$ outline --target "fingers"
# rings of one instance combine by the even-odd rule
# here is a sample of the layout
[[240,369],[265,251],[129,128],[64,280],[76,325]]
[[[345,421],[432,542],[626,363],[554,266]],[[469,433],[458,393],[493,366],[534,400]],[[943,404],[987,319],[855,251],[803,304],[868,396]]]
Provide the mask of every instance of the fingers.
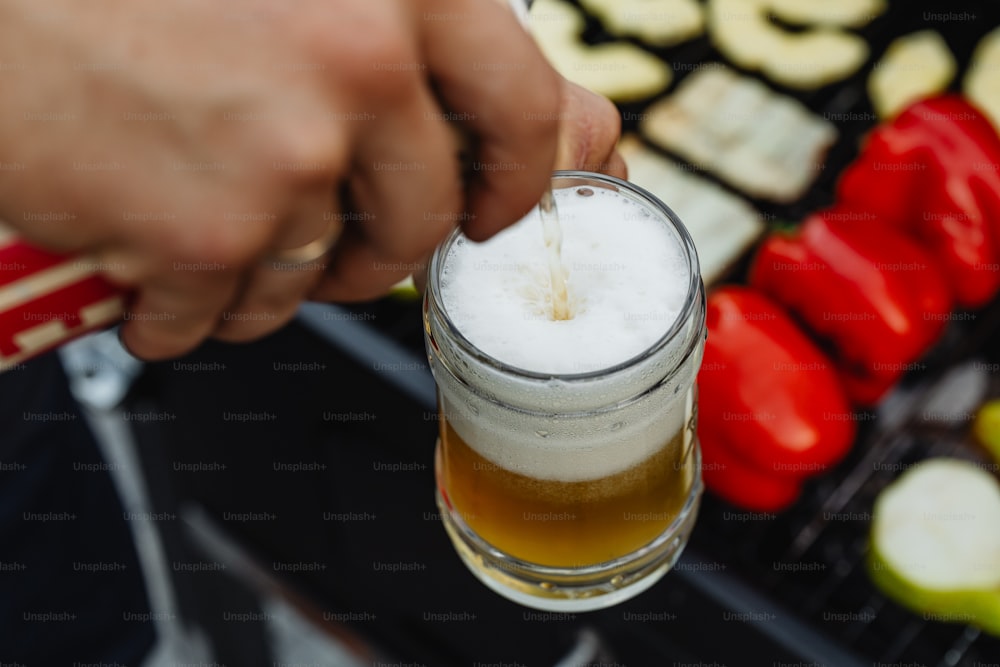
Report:
[[[281,222],[292,207],[287,224],[274,224],[250,238],[236,224],[206,230],[190,228],[170,251],[177,256],[222,256],[230,265],[224,270],[167,271],[119,276],[120,282],[142,286],[122,333],[124,343],[139,356],[158,360],[186,353],[208,335],[231,341],[249,340],[270,333],[291,318],[303,297],[340,301],[366,300],[382,296],[398,281],[420,271],[427,256],[459,221],[472,239],[482,240],[524,216],[538,201],[554,168],[586,169],[624,176],[624,164],[614,151],[620,120],[610,103],[561,79],[548,65],[529,36],[504,7],[476,0],[425,0],[425,12],[412,14],[419,23],[419,48],[431,80],[422,73],[395,77],[399,84],[372,92],[376,78],[368,62],[363,69],[372,86],[358,88],[359,108],[372,109],[371,121],[355,129],[344,145],[352,159],[328,161],[338,165],[326,183],[300,181],[289,199],[278,197],[272,210]],[[258,259],[264,247],[297,248],[323,235],[336,187],[346,175],[350,195],[343,208],[359,214],[344,231],[329,257],[302,266]],[[450,120],[457,120],[472,139],[471,179],[464,196]],[[286,205],[304,193],[309,190],[309,204]],[[404,52],[398,61],[409,62],[411,56]],[[352,94],[336,98],[346,105]]]
[[320,280],[327,265],[325,254],[305,261],[282,261],[280,249],[308,246],[315,240],[335,239],[330,233],[340,231],[341,222],[331,213],[332,190],[318,192],[312,197],[303,196],[298,206],[299,210],[283,228],[275,251],[252,266],[244,275],[242,288],[235,300],[226,307],[212,332],[212,337],[230,342],[243,342],[262,337],[280,328],[293,318],[300,304]]
[[627,178],[627,170],[624,161],[615,149],[620,136],[621,117],[616,107],[609,100],[562,78],[561,83],[561,108],[558,149],[555,169],[582,170],[603,173],[621,178]]
[[312,295],[323,300],[363,300],[383,295],[397,282],[413,272],[419,259],[429,254],[459,220],[462,201],[462,188],[454,136],[429,91],[421,86],[408,102],[398,105],[394,111],[380,116],[380,123],[360,147],[351,180],[350,198],[360,223],[351,226],[338,243],[330,269]]
[[220,315],[233,299],[239,285],[238,273],[227,269],[205,270],[198,266],[188,267],[177,265],[170,271],[163,271],[157,280],[145,283],[130,307],[121,330],[121,341],[134,355],[147,360],[161,360],[179,356],[192,350],[216,328]]
[[386,295],[394,284],[404,279],[419,269],[420,259],[408,261],[387,260],[384,254],[369,241],[359,229],[350,226],[344,233],[331,254],[329,267],[309,296],[310,300],[337,302],[348,302],[372,300]]
[[[332,267],[312,295],[315,299],[344,301],[373,299],[382,295],[395,283],[411,274],[422,292],[427,255],[435,244],[443,238],[450,226],[424,225],[420,231],[430,236],[436,235],[423,258],[412,262],[413,253],[402,254],[413,236],[400,236],[392,224],[379,225],[386,216],[408,215],[412,230],[418,222],[413,210],[391,211],[401,203],[397,196],[396,182],[391,178],[372,178],[379,173],[374,172],[363,177],[355,190],[365,202],[363,219],[369,221],[363,234],[356,230],[341,240],[332,261]],[[620,130],[620,117],[616,108],[608,100],[562,79],[561,103],[562,107],[556,168],[595,171],[623,178],[627,177],[627,169],[622,158],[615,150]],[[394,246],[390,241],[410,239]],[[406,257],[406,261],[393,260],[393,256]],[[425,210],[423,223],[431,222]],[[374,208],[379,213],[369,214],[368,208]]]
[[241,294],[232,305],[227,305],[210,331],[211,337],[230,342],[245,342],[262,337],[282,327],[293,318],[301,302],[319,281],[326,266],[324,258],[299,265],[292,265],[274,260],[266,260],[246,277],[246,284]]
[[[422,21],[422,44],[437,91],[447,108],[463,121],[463,125],[474,137],[476,146],[468,192],[468,211],[473,218],[462,223],[469,238],[481,241],[521,218],[536,204],[549,181],[556,152],[559,111],[559,78],[542,56],[534,42],[505,7],[479,0],[429,0]],[[448,16],[450,20],[435,20],[434,16]]]
[[350,180],[352,206],[362,214],[362,226],[372,245],[386,259],[411,260],[431,250],[456,223],[462,203],[462,187],[455,139],[444,120],[444,115],[431,96],[430,91],[421,86],[408,104],[390,113],[360,147]]
[[606,160],[607,165],[606,169],[600,170],[601,172],[624,180],[628,180],[628,167],[623,157],[616,150]]

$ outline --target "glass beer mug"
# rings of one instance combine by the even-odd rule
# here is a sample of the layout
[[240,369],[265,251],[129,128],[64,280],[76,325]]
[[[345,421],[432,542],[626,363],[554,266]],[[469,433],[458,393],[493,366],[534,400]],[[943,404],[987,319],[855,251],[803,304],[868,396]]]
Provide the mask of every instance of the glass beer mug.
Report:
[[553,611],[582,611],[614,605],[650,587],[674,565],[693,528],[702,489],[696,425],[696,380],[705,341],[705,295],[693,241],[674,213],[652,195],[621,179],[585,172],[556,172],[551,185],[562,226],[563,262],[570,291],[572,318],[554,321],[545,269],[545,250],[537,210],[484,244],[472,243],[456,229],[437,250],[430,263],[424,310],[426,348],[438,388],[440,431],[436,455],[437,495],[445,527],[461,559],[482,582],[503,596],[528,606]]

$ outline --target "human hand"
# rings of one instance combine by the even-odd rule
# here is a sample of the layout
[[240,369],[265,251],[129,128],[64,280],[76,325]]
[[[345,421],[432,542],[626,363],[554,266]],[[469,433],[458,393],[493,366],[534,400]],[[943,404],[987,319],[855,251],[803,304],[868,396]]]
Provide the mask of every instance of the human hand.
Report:
[[[0,62],[17,64],[0,72],[8,113],[0,119],[4,161],[22,167],[0,175],[0,213],[29,240],[49,248],[90,255],[105,276],[136,294],[122,332],[125,344],[138,355],[152,360],[182,354],[210,335],[229,340],[253,339],[281,327],[307,295],[342,300],[376,297],[409,272],[458,221],[471,238],[485,238],[523,215],[538,200],[553,167],[558,125],[558,79],[507,10],[474,0],[303,0],[289,7],[262,0],[160,3],[149,0],[108,0],[99,11],[69,0],[52,0],[41,7],[30,0],[0,0],[0,19],[9,34],[0,45]],[[292,265],[267,259],[330,233],[330,225],[346,223],[331,259]],[[457,118],[474,141],[472,180],[463,191],[449,121]]]
[[[590,171],[627,179],[627,164],[616,149],[620,134],[621,116],[612,102],[561,77],[558,146],[554,169]],[[421,260],[412,274],[416,288],[421,294],[426,288],[426,269],[429,259],[429,255]]]
[[623,179],[627,179],[627,165],[616,149],[620,136],[621,116],[612,102],[563,78],[561,84],[561,104],[559,138],[555,168],[562,170],[578,170],[602,173]]

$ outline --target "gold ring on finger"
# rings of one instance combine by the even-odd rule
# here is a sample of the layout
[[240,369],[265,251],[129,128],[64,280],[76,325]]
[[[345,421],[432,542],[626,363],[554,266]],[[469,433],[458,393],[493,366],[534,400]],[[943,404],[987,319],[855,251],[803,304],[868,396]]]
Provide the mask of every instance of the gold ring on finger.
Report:
[[321,236],[304,245],[292,248],[282,249],[272,251],[268,258],[271,262],[294,265],[301,265],[316,261],[328,253],[334,246],[339,238],[342,231],[342,224],[336,220],[331,220],[327,228]]

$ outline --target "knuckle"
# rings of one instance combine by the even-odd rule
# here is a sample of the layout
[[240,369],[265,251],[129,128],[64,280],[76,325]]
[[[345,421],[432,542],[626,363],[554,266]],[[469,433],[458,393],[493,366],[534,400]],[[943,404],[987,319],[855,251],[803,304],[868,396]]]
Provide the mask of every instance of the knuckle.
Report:
[[228,268],[243,266],[255,260],[263,251],[272,235],[271,231],[277,223],[278,218],[276,214],[265,211],[239,209],[220,213],[212,219],[177,229],[172,243],[174,256],[180,261],[211,267]]
[[166,333],[155,329],[152,325],[140,322],[128,322],[129,327],[123,330],[122,339],[123,343],[130,352],[139,358],[149,361],[156,361],[180,357],[193,349],[199,344],[203,337],[199,336],[182,335]]
[[370,35],[359,34],[352,39],[349,47],[341,46],[340,54],[349,53],[353,65],[341,69],[341,73],[352,90],[356,91],[364,100],[389,101],[403,98],[411,94],[428,71],[428,65],[419,56],[411,35],[398,26],[389,25],[373,39]]
[[621,127],[622,117],[617,107],[608,99],[602,96],[595,95],[594,118],[594,123],[602,132],[601,136],[606,138],[613,143],[616,142],[621,132]]
[[269,154],[265,162],[268,169],[264,170],[268,178],[273,179],[272,183],[263,185],[267,187],[287,188],[306,187],[319,183],[333,182],[335,176],[341,169],[346,141],[335,124],[322,120],[315,122],[296,121],[277,128],[268,148]]
[[[269,317],[273,315],[274,319],[268,322],[248,322],[244,323],[228,322],[220,326],[211,336],[224,341],[237,343],[248,342],[262,338],[279,329],[286,324],[293,318],[296,311],[292,310],[288,312],[268,312]],[[262,312],[258,310],[251,313],[236,312],[229,315],[237,319],[244,315],[260,316]]]

